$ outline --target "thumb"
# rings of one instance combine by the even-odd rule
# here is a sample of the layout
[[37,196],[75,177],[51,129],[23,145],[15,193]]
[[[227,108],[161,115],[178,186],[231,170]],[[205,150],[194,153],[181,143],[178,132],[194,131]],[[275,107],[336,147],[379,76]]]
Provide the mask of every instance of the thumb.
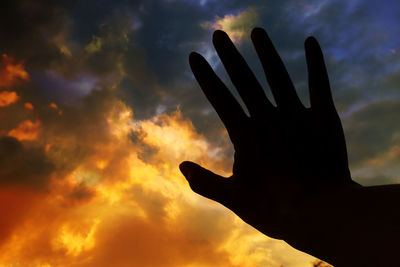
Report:
[[192,162],[184,161],[179,166],[180,170],[187,180],[192,190],[197,193],[203,196],[211,199],[226,205],[231,193],[229,189],[230,189],[230,179],[225,178],[221,176],[217,175],[210,171]]

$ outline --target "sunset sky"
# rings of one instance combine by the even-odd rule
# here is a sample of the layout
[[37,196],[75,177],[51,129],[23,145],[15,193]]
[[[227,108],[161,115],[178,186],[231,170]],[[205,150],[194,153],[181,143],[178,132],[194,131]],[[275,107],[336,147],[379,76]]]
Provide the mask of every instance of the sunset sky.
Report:
[[2,0],[0,9],[0,266],[21,267],[29,266],[54,267],[149,266],[160,267],[179,266],[296,267],[311,266],[316,259],[292,248],[282,241],[268,238],[243,222],[231,212],[217,203],[193,193],[177,167],[182,160],[194,161],[222,175],[228,176],[231,171],[233,150],[224,127],[192,76],[187,58],[191,51],[197,51],[205,56],[223,80],[234,90],[211,44],[212,32],[217,29],[225,30],[240,50],[272,99],[269,89],[249,37],[251,29],[256,26],[265,27],[285,62],[304,105],[309,105],[303,41],[311,34],[319,40],[325,55],[335,101],[344,127],[353,179],[364,185],[400,183],[400,3],[395,0],[309,0],[272,1],[264,0],[100,0],[94,1]]

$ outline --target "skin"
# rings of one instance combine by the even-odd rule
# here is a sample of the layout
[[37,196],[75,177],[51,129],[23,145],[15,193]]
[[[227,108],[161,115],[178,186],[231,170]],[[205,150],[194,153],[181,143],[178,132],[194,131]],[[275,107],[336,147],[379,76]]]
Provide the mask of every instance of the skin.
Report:
[[182,162],[180,168],[194,192],[220,203],[234,212],[244,221],[269,237],[283,240],[295,248],[319,258],[336,266],[399,266],[394,261],[399,246],[397,242],[400,238],[398,227],[400,220],[396,203],[399,203],[400,189],[399,185],[364,187],[353,181],[349,170],[344,133],[333,102],[327,73],[321,49],[316,39],[312,37],[306,38],[305,45],[311,107],[306,109],[300,101],[284,65],[265,31],[256,27],[250,35],[263,68],[277,105],[271,103],[245,61],[225,32],[217,30],[213,36],[213,44],[225,68],[249,112],[249,117],[234,97],[202,56],[194,52],[190,54],[189,60],[192,71],[202,90],[226,127],[235,150],[232,176],[228,178],[222,177],[192,162]]

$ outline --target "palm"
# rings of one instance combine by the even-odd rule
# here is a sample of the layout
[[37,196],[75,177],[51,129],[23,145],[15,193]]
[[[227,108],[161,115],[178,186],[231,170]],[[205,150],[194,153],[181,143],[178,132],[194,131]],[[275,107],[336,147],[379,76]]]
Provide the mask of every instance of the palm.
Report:
[[[316,190],[326,190],[351,184],[347,166],[340,166],[335,158],[346,157],[346,150],[342,137],[340,123],[335,130],[337,136],[333,136],[326,132],[316,132],[318,123],[312,115],[310,109],[302,108],[291,115],[283,114],[277,110],[270,122],[260,123],[252,121],[245,128],[246,132],[242,139],[235,147],[235,158],[231,180],[233,185],[231,190],[235,193],[226,205],[247,222],[271,237],[284,239],[290,229],[284,229],[293,226],[293,220],[301,216],[298,205],[302,204],[300,200],[306,195]],[[330,125],[321,125],[320,130],[334,126],[336,120],[332,120]],[[315,207],[309,206],[310,210]],[[301,222],[307,224],[310,222]]]
[[[315,39],[309,38],[306,42],[306,52],[309,74],[311,108],[306,108],[301,104],[288,75],[280,59],[266,33],[261,29],[255,29],[252,34],[252,39],[264,69],[277,106],[272,105],[245,62],[224,32],[218,31],[214,34],[214,45],[232,81],[248,109],[251,116],[246,115],[241,107],[204,59],[196,53],[191,53],[190,60],[192,70],[203,91],[217,112],[227,129],[235,150],[233,174],[229,179],[225,179],[191,163],[182,163],[181,168],[194,191],[219,202],[233,211],[248,223],[269,236],[286,240],[293,238],[293,222],[302,226],[309,225],[309,218],[303,213],[310,214],[317,210],[318,199],[308,197],[315,191],[327,193],[353,185],[348,168],[346,149],[342,127],[331,97],[329,84],[321,51]],[[304,207],[310,209],[304,213]]]

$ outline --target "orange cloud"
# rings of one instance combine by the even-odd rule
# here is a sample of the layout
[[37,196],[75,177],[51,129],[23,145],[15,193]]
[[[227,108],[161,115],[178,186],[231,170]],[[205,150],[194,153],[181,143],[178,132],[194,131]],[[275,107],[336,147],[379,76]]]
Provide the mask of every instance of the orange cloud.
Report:
[[19,98],[19,97],[16,92],[12,91],[3,91],[1,92],[0,93],[0,107],[5,107],[17,102]]
[[12,234],[14,229],[19,225],[25,221],[33,205],[31,205],[37,201],[37,195],[33,194],[30,190],[25,189],[14,186],[5,186],[3,185],[0,189],[0,214],[2,214],[2,218],[0,221],[0,240],[3,244]]
[[2,58],[0,64],[0,87],[9,87],[14,85],[21,81],[27,81],[30,79],[29,75],[24,68],[24,62],[15,62],[15,60],[11,57],[10,57],[3,53]]
[[28,110],[34,110],[34,106],[29,102],[25,102],[27,103],[24,103],[24,107]]
[[258,12],[254,8],[250,8],[241,12],[236,15],[228,14],[223,17],[216,16],[214,22],[208,21],[200,25],[201,27],[216,30],[222,30],[226,32],[230,37],[234,43],[239,43],[252,29],[260,21]]
[[[66,109],[62,117],[50,117],[35,121],[25,120],[8,134],[20,140],[30,140],[34,142],[23,145],[42,145],[43,152],[58,169],[50,174],[50,184],[43,193],[28,193],[26,197],[18,198],[25,191],[17,191],[16,195],[4,195],[4,207],[0,206],[6,219],[2,221],[5,229],[0,234],[0,265],[89,267],[94,266],[242,266],[278,266],[282,263],[292,267],[310,266],[313,258],[295,251],[282,242],[267,238],[244,223],[228,210],[216,203],[201,197],[192,192],[178,168],[180,162],[187,159],[195,161],[223,175],[228,175],[230,170],[223,167],[228,160],[220,148],[213,148],[205,137],[198,133],[192,123],[184,117],[179,110],[169,114],[161,114],[147,120],[135,120],[131,109],[121,101],[101,92],[95,92],[87,103],[79,107]],[[9,213],[14,201],[22,212]]]
[[8,136],[13,137],[19,140],[20,141],[27,140],[29,141],[36,140],[38,136],[39,128],[41,123],[38,119],[34,122],[33,122],[29,120],[25,120],[18,125],[17,128],[13,129],[9,131]]
[[49,104],[50,109],[51,108],[54,109],[58,109],[58,107],[56,103],[52,102]]

